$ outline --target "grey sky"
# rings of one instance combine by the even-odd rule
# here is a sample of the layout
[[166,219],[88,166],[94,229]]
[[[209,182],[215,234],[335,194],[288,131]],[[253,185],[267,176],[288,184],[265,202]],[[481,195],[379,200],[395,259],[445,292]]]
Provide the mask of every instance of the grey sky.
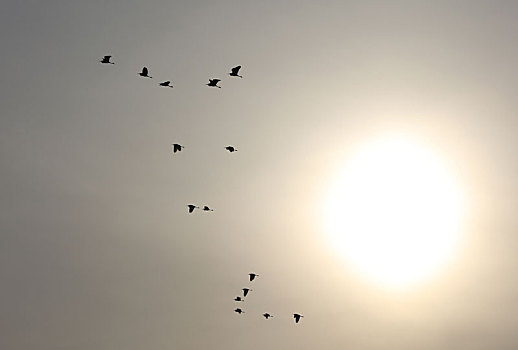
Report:
[[[517,119],[518,5],[515,1],[96,1],[7,1],[0,4],[1,81],[0,128],[0,348],[13,350],[90,349],[323,349],[515,349],[518,345],[518,257]],[[321,228],[321,205],[327,186],[342,164],[345,151],[383,131],[403,131],[422,139],[447,159],[468,192],[470,209],[463,244],[456,260],[433,279],[413,291],[393,293],[359,279],[335,254]],[[247,285],[247,273],[259,272],[245,315],[235,315],[233,298]],[[187,215],[186,203],[208,204],[215,212]],[[182,143],[186,149],[172,158],[170,151],[170,142]],[[231,79],[226,72],[241,64],[243,79]],[[208,78],[222,78],[221,89],[207,88]],[[144,64],[149,67],[153,80],[136,76]],[[97,60],[110,53],[117,65],[102,65]],[[307,316],[296,327],[290,317],[294,311]],[[175,89],[161,89],[157,83],[171,79]],[[231,143],[240,150],[230,155],[223,149]],[[266,322],[259,315],[265,311],[277,317]]]

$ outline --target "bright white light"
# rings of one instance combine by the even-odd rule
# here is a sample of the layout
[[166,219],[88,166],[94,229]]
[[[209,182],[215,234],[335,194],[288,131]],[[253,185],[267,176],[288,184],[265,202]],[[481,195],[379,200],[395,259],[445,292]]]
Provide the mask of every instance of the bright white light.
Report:
[[332,186],[325,207],[325,223],[333,244],[347,260],[366,276],[384,284],[397,287],[416,282],[430,275],[450,258],[458,241],[463,209],[463,201],[458,187],[444,166],[436,156],[414,141],[395,137],[388,137],[370,144],[350,158]]

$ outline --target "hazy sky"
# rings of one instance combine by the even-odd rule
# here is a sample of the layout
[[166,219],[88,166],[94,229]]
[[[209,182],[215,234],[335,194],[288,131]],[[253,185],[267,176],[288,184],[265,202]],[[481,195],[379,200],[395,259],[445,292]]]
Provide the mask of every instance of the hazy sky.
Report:
[[[518,73],[518,3],[514,1],[269,1],[3,0],[0,5],[0,119],[0,348],[14,350],[260,349],[516,349],[518,345],[518,184],[517,91]],[[467,193],[469,207],[462,244],[451,264],[417,288],[393,292],[361,279],[332,249],[321,222],[323,199],[348,150],[385,132],[402,132],[421,140],[448,162]],[[260,273],[244,315],[235,315],[233,299],[247,283],[248,272]],[[213,206],[215,212],[187,214],[187,203]],[[228,70],[241,64],[243,79],[227,77]],[[207,88],[207,78],[222,78],[221,89]],[[187,147],[172,157],[169,145],[175,141]],[[153,80],[136,76],[144,64],[149,67]],[[103,65],[98,62],[103,55],[112,55],[116,65]],[[171,79],[175,89],[159,88],[157,82]],[[295,326],[291,313],[305,314],[303,321]],[[234,144],[240,151],[231,155],[222,147]],[[267,311],[277,316],[267,322],[258,315]]]

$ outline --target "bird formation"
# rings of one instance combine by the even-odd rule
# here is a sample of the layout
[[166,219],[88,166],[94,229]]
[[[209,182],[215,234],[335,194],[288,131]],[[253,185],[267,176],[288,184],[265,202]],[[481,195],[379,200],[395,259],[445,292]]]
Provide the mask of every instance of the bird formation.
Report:
[[[237,295],[234,299],[235,302],[244,302],[249,293],[254,290],[247,287],[244,288],[242,288],[243,296],[243,297]],[[293,316],[295,323],[299,323],[300,319],[304,317],[300,314],[294,312]],[[249,273],[248,276],[249,276],[249,280],[250,282],[254,281],[258,276],[259,278],[259,274],[255,273]],[[267,320],[274,317],[273,315],[267,312],[266,312],[261,315]],[[246,312],[241,308],[239,307],[233,311],[240,315]]]
[[[240,66],[233,67],[228,75],[234,77],[244,78],[238,73],[242,66],[238,65]],[[211,78],[206,85],[211,87],[222,88],[218,84],[222,79]],[[147,78],[154,78],[149,75],[149,70],[145,65],[138,74],[139,76]],[[115,62],[111,61],[111,55],[105,55],[99,62],[106,64],[115,64]],[[160,86],[173,88],[173,85],[171,85],[171,81],[165,81],[159,84]]]
[[[195,209],[200,209],[200,207],[193,204],[189,204],[187,205],[188,209],[188,212],[192,214]],[[206,212],[211,211],[215,211],[206,205],[201,208],[201,209]]]
[[[238,74],[239,70],[241,69],[241,65],[235,67],[234,66],[228,76],[244,78]],[[145,65],[138,74],[139,76],[147,78],[153,78],[149,74],[149,70]],[[209,79],[209,81],[206,85],[210,87],[215,87],[220,88],[222,87],[217,84],[222,80],[218,79]],[[106,64],[110,64],[114,65],[115,63],[111,61],[112,55],[105,55],[99,62]],[[176,143],[171,144],[172,148],[172,152],[175,153],[182,151],[182,149],[185,147]],[[169,80],[162,82],[158,84],[160,87],[164,87],[173,88],[172,82]],[[224,148],[231,153],[232,153],[238,150],[234,147],[229,145]]]
[[[214,211],[213,209],[206,205],[202,207],[194,204],[187,204],[189,214],[193,213],[196,209],[200,209],[205,212]],[[242,288],[243,296],[236,296],[234,300],[236,302],[244,302],[249,293],[253,291],[252,289],[246,287]],[[228,75],[232,77],[244,78],[239,73],[241,67],[240,65],[232,68]],[[221,88],[218,84],[222,79],[210,78],[208,83],[206,84],[208,87]],[[176,153],[181,151],[186,147],[177,143],[172,143],[171,146],[172,153]],[[153,77],[149,75],[149,70],[145,65],[141,71],[137,73],[139,76],[152,79]],[[99,61],[103,64],[109,64],[113,65],[116,63],[111,60],[112,56],[110,55],[106,55]],[[161,87],[173,88],[172,81],[168,80],[157,84]],[[248,273],[250,283],[260,276],[255,273]],[[224,148],[231,153],[238,151],[234,146],[229,145]],[[294,312],[293,317],[297,324],[303,316]],[[274,317],[271,313],[266,312],[261,315],[267,320]],[[246,312],[241,308],[237,308],[233,311],[241,315]]]
[[[172,143],[174,144],[171,144],[172,152],[175,153],[182,151],[185,146],[176,143]],[[233,146],[230,145],[225,147],[226,150],[231,153],[238,151],[234,146]],[[169,83],[168,81],[167,83]]]

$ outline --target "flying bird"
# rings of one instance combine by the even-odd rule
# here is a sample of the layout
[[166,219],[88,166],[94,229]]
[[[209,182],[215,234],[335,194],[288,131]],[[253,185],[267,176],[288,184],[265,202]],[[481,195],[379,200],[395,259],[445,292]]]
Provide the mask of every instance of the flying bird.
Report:
[[234,147],[232,146],[226,146],[225,149],[229,151],[231,153],[235,152],[236,151],[238,150]]
[[209,79],[209,83],[205,84],[210,87],[214,87],[221,88],[221,87],[217,85],[219,81],[222,81],[219,79]]
[[295,313],[294,315],[293,313],[293,316],[295,320],[296,323],[298,323],[301,317],[302,319],[304,316]]
[[208,207],[209,206],[204,206],[202,210],[205,211],[214,211],[214,210]]
[[199,207],[192,204],[188,204],[190,205],[187,205],[189,213],[192,213],[196,208],[200,208]]
[[254,277],[259,277],[259,275],[254,273],[249,273],[249,277],[250,281],[252,281],[256,278]]
[[142,70],[142,72],[138,73],[139,75],[143,77],[152,78],[152,77],[148,75],[148,69],[147,67],[143,67]]
[[238,73],[241,68],[240,64],[239,66],[237,66],[231,69],[231,72],[228,74],[231,76],[243,78],[240,74],[239,76]]
[[234,311],[239,314],[245,313],[244,312],[242,309],[238,308],[237,307]]
[[171,143],[173,153],[177,153],[175,152],[180,151],[185,147],[179,144],[173,143],[172,145]]
[[251,292],[252,290],[253,289],[246,288],[241,289],[243,290],[243,295],[246,297],[250,290]]
[[168,81],[166,81],[158,84],[163,87],[168,87],[173,88],[173,86],[169,84],[172,82]]
[[237,296],[234,300],[234,301],[238,302],[242,302],[245,300],[243,299],[239,296]]
[[115,64],[115,63],[110,61],[110,58],[113,56],[107,55],[103,57],[99,62],[106,64]]
[[272,316],[272,315],[268,313],[264,313],[263,316],[267,319],[274,316]]

